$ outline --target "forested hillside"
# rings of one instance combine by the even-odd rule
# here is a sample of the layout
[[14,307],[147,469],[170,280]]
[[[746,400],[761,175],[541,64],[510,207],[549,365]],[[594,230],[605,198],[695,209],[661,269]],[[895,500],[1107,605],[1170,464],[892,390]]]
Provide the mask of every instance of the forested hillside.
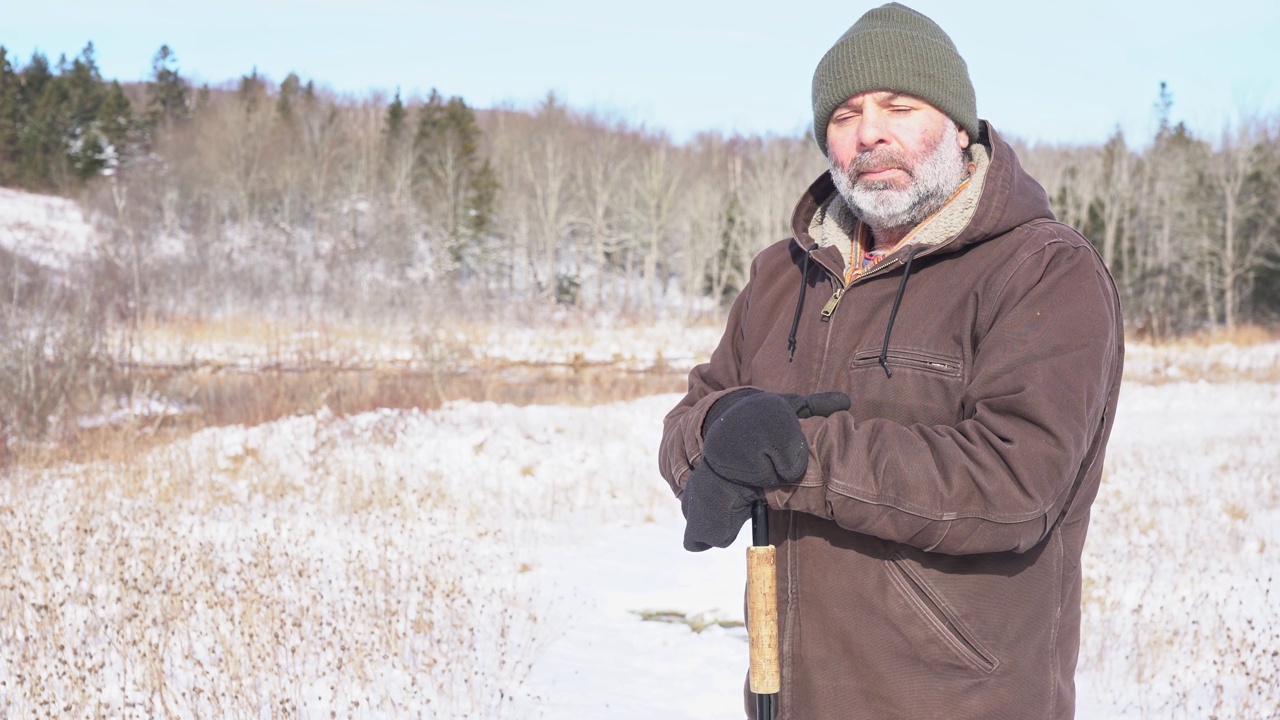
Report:
[[[755,250],[784,235],[793,201],[825,164],[804,137],[725,137],[711,132],[682,144],[626,120],[570,109],[549,95],[537,108],[475,110],[459,97],[338,96],[292,74],[277,83],[252,71],[226,87],[191,87],[168,46],[156,52],[149,83],[127,88],[100,76],[91,43],[76,58],[51,63],[39,53],[23,64],[0,51],[0,184],[81,197],[106,238],[105,255],[116,289],[109,299],[134,314],[259,312],[385,317],[428,310],[467,317],[530,320],[550,304],[643,319],[706,313],[732,297]],[[1172,121],[1173,94],[1162,86],[1153,106],[1161,128],[1153,139],[1116,136],[1103,146],[1020,147],[1023,162],[1048,189],[1058,216],[1095,241],[1122,287],[1129,323],[1138,331],[1161,337],[1205,327],[1273,320],[1280,307],[1277,268],[1280,149],[1276,118],[1256,118],[1215,138],[1197,138]]]
[[[745,282],[750,259],[762,246],[786,236],[793,203],[826,165],[807,136],[728,137],[711,131],[684,142],[622,118],[568,107],[549,94],[537,107],[474,109],[460,96],[338,95],[316,80],[290,75],[277,82],[252,71],[220,86],[196,86],[183,75],[176,52],[165,45],[152,57],[149,81],[124,84],[101,76],[92,42],[72,59],[14,58],[0,45],[0,186],[72,197],[95,228],[96,245],[78,261],[53,266],[0,245],[0,360],[10,369],[0,387],[7,422],[37,437],[74,387],[112,374],[140,329],[152,325],[245,317],[270,322],[438,326],[441,322],[514,324],[716,320]],[[1274,324],[1280,313],[1280,117],[1256,117],[1213,138],[1196,137],[1174,119],[1174,94],[1163,86],[1153,91],[1154,138],[1126,138],[1118,133],[1102,146],[1029,146],[1015,141],[1022,163],[1046,186],[1057,215],[1094,241],[1119,283],[1131,337],[1163,340],[1207,329]]]

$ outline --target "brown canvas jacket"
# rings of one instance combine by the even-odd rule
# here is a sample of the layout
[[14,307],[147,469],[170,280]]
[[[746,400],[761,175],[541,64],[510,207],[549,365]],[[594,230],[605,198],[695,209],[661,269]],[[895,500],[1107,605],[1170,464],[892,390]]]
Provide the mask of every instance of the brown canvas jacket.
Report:
[[[701,424],[710,405],[732,388],[753,387],[780,393],[845,392],[852,398],[852,411],[802,421],[811,459],[803,482],[769,490],[771,541],[777,545],[783,683],[778,717],[796,720],[923,718],[1072,718],[1075,704],[1074,674],[1079,647],[1082,549],[1118,396],[1123,358],[1122,318],[1113,281],[1091,243],[1052,216],[1045,192],[1021,167],[1011,148],[986,124],[971,154],[976,170],[968,185],[888,259],[844,288],[848,214],[825,173],[810,187],[795,209],[792,238],[766,248],[753,262],[749,282],[731,308],[725,333],[709,362],[691,371],[688,394],[666,417],[658,464],[677,496],[701,453]],[[807,265],[793,360],[788,346],[808,248],[816,246]]]

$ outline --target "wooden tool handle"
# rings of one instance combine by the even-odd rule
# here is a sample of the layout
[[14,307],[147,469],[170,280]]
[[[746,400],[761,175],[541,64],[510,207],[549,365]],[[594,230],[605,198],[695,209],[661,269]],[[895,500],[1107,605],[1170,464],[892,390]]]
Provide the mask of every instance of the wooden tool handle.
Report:
[[780,682],[776,579],[776,551],[773,545],[748,547],[747,598],[747,623],[749,638],[749,684],[752,692],[761,695],[779,693]]

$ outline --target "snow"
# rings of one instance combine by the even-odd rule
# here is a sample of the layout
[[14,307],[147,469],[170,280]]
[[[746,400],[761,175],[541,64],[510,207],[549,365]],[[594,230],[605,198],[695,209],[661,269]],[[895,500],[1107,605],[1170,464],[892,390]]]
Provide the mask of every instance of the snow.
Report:
[[80,428],[87,429],[119,424],[142,418],[157,419],[175,417],[197,410],[192,406],[166,398],[156,393],[146,395],[139,395],[132,397],[120,397],[104,399],[102,403],[104,410],[100,413],[83,417],[77,423]]
[[86,220],[78,204],[73,200],[0,187],[0,247],[39,264],[55,269],[66,269],[75,262],[89,257],[95,251],[98,240],[95,230]]
[[1280,699],[1280,606],[1267,598],[1280,588],[1277,576],[1280,565],[1280,444],[1280,384],[1245,382],[1218,383],[1200,382],[1156,385],[1131,384],[1124,387],[1103,488],[1096,503],[1086,553],[1085,636],[1081,666],[1095,696],[1089,717],[1273,717]]
[[[277,707],[321,717],[333,712],[361,717],[740,718],[747,647],[741,621],[746,533],[733,548],[693,554],[682,551],[679,506],[657,474],[655,456],[663,418],[677,394],[587,407],[456,402],[434,411],[378,411],[342,418],[325,411],[252,427],[211,428],[139,456],[135,465],[69,466],[0,477],[0,557],[0,678],[17,679],[17,693],[0,692],[0,715],[37,713],[46,698],[101,716],[264,714]],[[1269,717],[1277,703],[1280,612],[1272,601],[1280,544],[1280,384],[1200,381],[1126,384],[1086,551],[1086,584],[1078,718],[1093,720],[1159,717]],[[684,615],[689,623],[643,621],[645,612]]]
[[745,533],[739,544],[716,555],[692,555],[681,548],[681,525],[668,513],[661,522],[599,528],[590,540],[545,547],[538,578],[569,596],[558,608],[562,614],[560,634],[548,645],[527,681],[530,698],[519,706],[530,715],[552,718],[707,718],[732,717],[741,704],[747,649],[745,630],[712,625],[698,634],[683,624],[639,621],[638,611],[674,610],[711,619],[740,620],[745,576]]

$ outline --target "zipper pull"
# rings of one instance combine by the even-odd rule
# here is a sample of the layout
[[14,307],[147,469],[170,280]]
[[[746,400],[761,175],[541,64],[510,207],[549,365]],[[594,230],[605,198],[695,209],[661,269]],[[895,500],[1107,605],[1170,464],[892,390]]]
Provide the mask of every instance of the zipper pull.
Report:
[[836,288],[832,296],[821,311],[822,321],[828,321],[834,312],[846,289],[842,286]]

